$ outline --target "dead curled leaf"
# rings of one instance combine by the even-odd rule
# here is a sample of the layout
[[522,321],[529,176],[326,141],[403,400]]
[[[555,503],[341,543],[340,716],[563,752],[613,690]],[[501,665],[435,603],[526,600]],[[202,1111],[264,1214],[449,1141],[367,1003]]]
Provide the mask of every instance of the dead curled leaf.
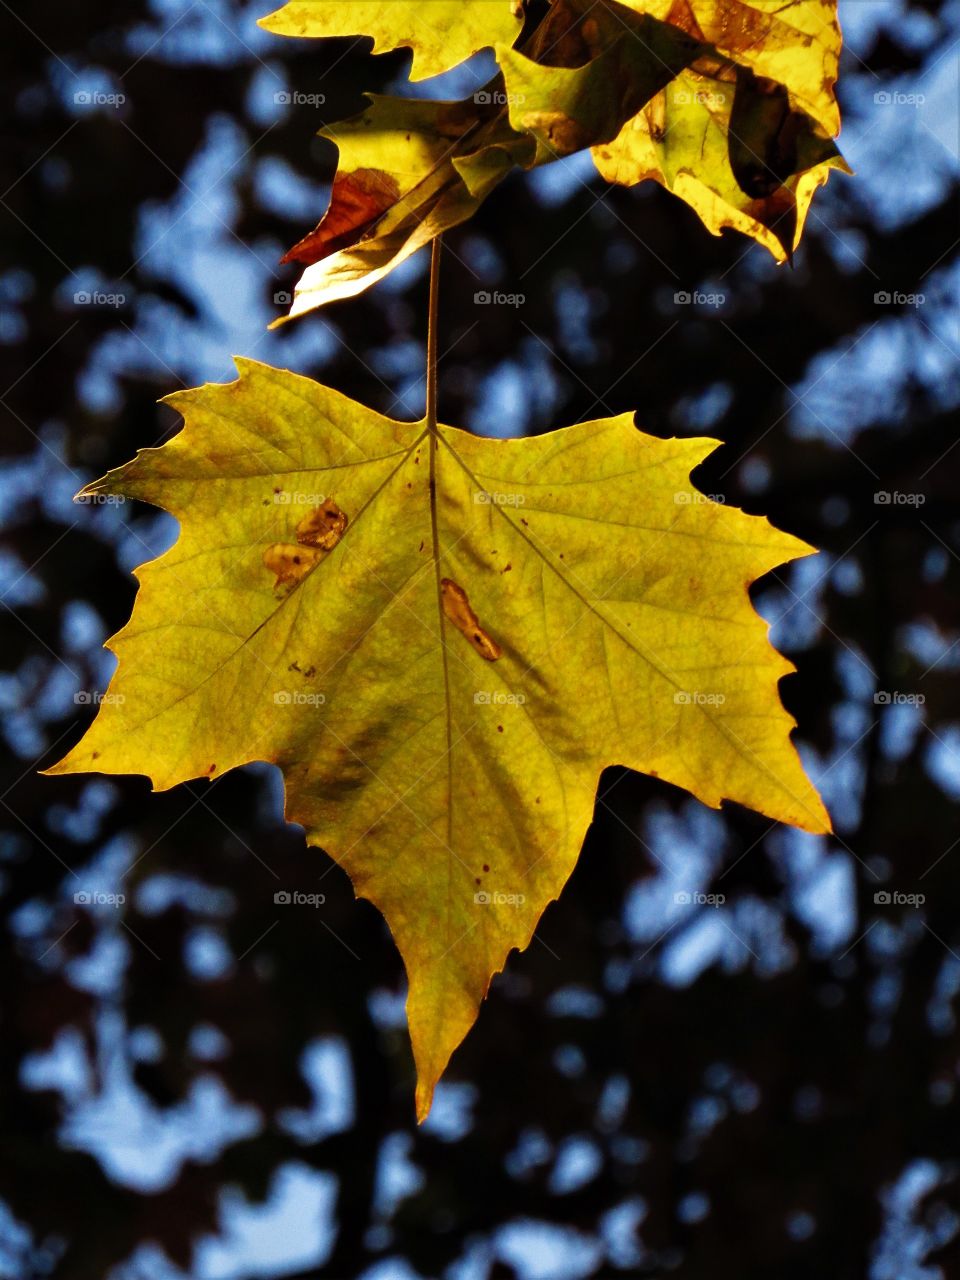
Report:
[[[520,49],[490,33],[502,74],[468,101],[441,103],[377,97],[362,115],[322,132],[340,147],[340,164],[324,219],[285,256],[308,267],[296,289],[289,318],[366,289],[440,233],[468,219],[493,188],[516,168],[529,169],[590,147],[599,173],[608,181],[629,186],[652,178],[687,202],[715,235],[728,226],[751,237],[782,261],[790,259],[800,240],[813,195],[834,169],[849,172],[832,140],[840,125],[834,91],[840,42],[835,0],[751,0],[555,0]],[[310,34],[333,33],[318,17],[332,6],[316,4]],[[397,6],[394,44],[404,43],[402,7]],[[478,0],[462,0],[464,15],[479,15]],[[311,0],[300,0],[301,17]]]

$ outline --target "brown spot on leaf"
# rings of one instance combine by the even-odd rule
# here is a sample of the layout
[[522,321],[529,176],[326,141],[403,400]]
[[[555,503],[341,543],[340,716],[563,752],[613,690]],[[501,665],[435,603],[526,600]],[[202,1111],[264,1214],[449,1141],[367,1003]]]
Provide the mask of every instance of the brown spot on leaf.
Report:
[[275,575],[275,588],[290,587],[302,580],[310,569],[323,558],[324,552],[317,549],[290,544],[278,543],[270,546],[263,552],[263,563],[268,570]]
[[447,577],[441,580],[441,593],[443,610],[446,617],[467,639],[479,655],[489,661],[497,660],[502,654],[502,648],[482,627],[476,614],[470,605],[467,593],[456,583]]
[[327,498],[321,506],[313,508],[311,512],[301,520],[297,527],[297,542],[302,545],[327,551],[332,550],[339,540],[347,526],[348,518],[332,498]]

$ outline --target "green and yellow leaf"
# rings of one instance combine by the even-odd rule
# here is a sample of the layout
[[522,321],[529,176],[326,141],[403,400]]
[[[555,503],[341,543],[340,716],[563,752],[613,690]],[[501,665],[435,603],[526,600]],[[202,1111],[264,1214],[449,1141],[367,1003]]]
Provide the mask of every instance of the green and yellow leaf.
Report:
[[346,869],[357,892],[384,912],[409,977],[408,1017],[418,1075],[417,1114],[426,1116],[435,1084],[512,949],[527,947],[545,906],[559,895],[577,859],[603,767],[616,762],[683,786],[711,807],[729,799],[812,832],[828,832],[830,822],[790,740],[793,721],[780,704],[777,681],[793,669],[772,647],[747,594],[755,578],[812,549],[761,519],[703,499],[688,478],[716,442],[652,438],[637,431],[628,415],[511,442],[477,438],[453,428],[392,421],[305,378],[238,359],[239,381],[170,396],[186,420],[184,430],[163,448],[146,450],[85,492],[124,495],[161,506],[181,521],[180,538],[169,552],[138,569],[140,587],[131,621],[108,644],[120,661],[109,693],[87,735],[52,772],[140,773],[160,789],[263,759],[280,766],[286,786],[286,814]]

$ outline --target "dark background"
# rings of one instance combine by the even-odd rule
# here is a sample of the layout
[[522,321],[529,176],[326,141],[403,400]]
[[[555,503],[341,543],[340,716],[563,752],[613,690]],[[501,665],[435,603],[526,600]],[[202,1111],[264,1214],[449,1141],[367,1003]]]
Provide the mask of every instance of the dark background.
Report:
[[[687,208],[657,188],[606,189],[582,159],[509,181],[449,243],[441,285],[441,417],[492,434],[535,432],[630,408],[654,434],[714,434],[725,443],[696,477],[700,486],[823,547],[823,554],[768,577],[754,594],[799,673],[782,684],[806,761],[836,818],[836,838],[809,838],[732,807],[719,816],[663,783],[607,770],[578,870],[526,954],[514,955],[449,1071],[428,1125],[416,1130],[401,964],[378,914],[353,898],[346,876],[281,821],[278,776],[264,766],[154,796],[143,779],[37,776],[80,736],[111,673],[100,643],[129,617],[134,566],[171,543],[174,522],[147,507],[72,505],[79,485],[178,429],[156,398],[182,385],[230,378],[232,351],[308,372],[375,408],[413,419],[422,413],[426,276],[422,257],[375,290],[267,336],[293,274],[276,260],[324,209],[335,152],[311,135],[361,106],[358,89],[402,91],[405,57],[369,58],[363,42],[290,43],[257,31],[253,18],[268,8],[214,0],[103,0],[96,5],[1,3],[3,82],[8,104],[0,187],[0,381],[3,415],[0,899],[0,1276],[98,1280],[276,1276],[554,1280],[617,1275],[745,1280],[921,1280],[959,1275],[960,699],[957,176],[958,7],[852,0],[840,9],[846,33],[843,148],[858,174],[821,193],[792,271],[738,237],[710,238]],[[274,907],[277,888],[326,893],[322,910]],[[474,305],[478,288],[524,294],[518,308]],[[482,66],[443,78],[452,96],[483,80]],[[682,290],[723,294],[722,305],[674,302]],[[725,895],[720,908],[678,902],[695,891]],[[92,893],[125,895],[121,907],[83,902]],[[324,94],[322,107],[276,96]]]

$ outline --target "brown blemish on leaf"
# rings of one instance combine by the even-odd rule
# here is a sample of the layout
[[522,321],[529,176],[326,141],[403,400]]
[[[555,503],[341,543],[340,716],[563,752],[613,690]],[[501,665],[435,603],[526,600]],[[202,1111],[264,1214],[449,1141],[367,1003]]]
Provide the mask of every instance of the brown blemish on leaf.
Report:
[[330,205],[319,224],[288,251],[281,259],[282,263],[295,262],[310,266],[338,250],[356,244],[400,197],[399,185],[391,175],[381,170],[360,168],[348,173],[338,173],[334,180]]
[[291,587],[301,581],[311,569],[337,545],[348,523],[348,517],[332,498],[327,498],[322,505],[314,508],[299,522],[296,530],[297,544],[277,543],[270,546],[263,552],[263,562],[266,568],[275,575],[275,588]]
[[347,526],[348,518],[332,498],[327,498],[321,506],[313,508],[299,523],[296,531],[298,543],[304,546],[313,547],[326,551],[333,550]]
[[446,617],[466,638],[479,655],[490,662],[499,659],[502,653],[501,647],[482,627],[476,614],[470,605],[467,594],[459,585],[448,577],[441,580],[441,591],[443,610]]
[[316,563],[323,558],[323,552],[318,549],[291,544],[276,543],[270,546],[263,552],[263,563],[268,570],[275,575],[275,588],[291,586],[299,582]]

